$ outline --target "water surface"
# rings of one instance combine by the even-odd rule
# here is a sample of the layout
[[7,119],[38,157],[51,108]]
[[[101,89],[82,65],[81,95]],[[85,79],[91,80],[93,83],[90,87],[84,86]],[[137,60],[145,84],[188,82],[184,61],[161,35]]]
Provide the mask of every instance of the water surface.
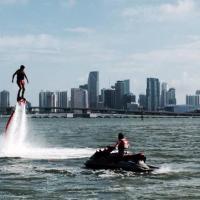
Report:
[[[16,156],[12,157],[6,157],[1,154],[0,161],[0,199],[153,199],[200,199],[200,172],[199,168],[200,162],[200,144],[200,119],[196,118],[159,118],[153,119],[149,118],[144,120],[136,119],[57,119],[34,119],[30,118],[28,121],[28,132],[26,140],[26,145],[21,147],[21,150],[16,150]],[[129,140],[131,145],[130,150],[134,152],[144,151],[147,157],[147,163],[161,167],[156,172],[148,175],[141,174],[139,175],[131,172],[103,170],[92,171],[84,168],[84,163],[91,154],[95,151],[97,147],[103,147],[116,142],[118,132],[123,132]],[[0,118],[0,131],[3,132],[6,123],[6,119]]]

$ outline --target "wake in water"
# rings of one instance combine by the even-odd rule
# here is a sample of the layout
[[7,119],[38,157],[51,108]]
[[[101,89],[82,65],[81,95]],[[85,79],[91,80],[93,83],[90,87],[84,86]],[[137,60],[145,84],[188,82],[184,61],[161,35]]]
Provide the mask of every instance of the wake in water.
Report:
[[6,131],[3,135],[0,142],[0,157],[17,157],[35,159],[62,159],[90,157],[94,150],[93,149],[85,148],[45,148],[37,147],[32,145],[27,142],[28,135],[28,127],[27,122],[26,107],[25,103],[20,104],[18,103],[17,102],[15,111],[9,123]]
[[185,169],[182,165],[178,166],[173,164],[163,164],[165,165],[161,165],[158,170],[157,168],[153,173],[154,174],[171,174],[183,172],[187,171],[187,169]]

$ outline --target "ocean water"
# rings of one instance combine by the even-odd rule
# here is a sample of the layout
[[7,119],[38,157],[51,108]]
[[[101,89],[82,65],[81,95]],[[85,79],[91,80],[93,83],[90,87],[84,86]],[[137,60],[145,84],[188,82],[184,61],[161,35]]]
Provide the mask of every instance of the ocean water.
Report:
[[[200,199],[200,118],[146,118],[143,120],[131,118],[109,119],[88,119],[78,118],[74,119],[66,118],[49,118],[39,119],[27,118],[26,137],[23,143],[19,146],[12,143],[11,152],[3,152],[2,135],[0,139],[0,199],[109,199],[181,199]],[[84,163],[97,149],[111,144],[115,144],[119,132],[123,132],[129,140],[131,146],[129,151],[138,152],[144,152],[147,157],[147,163],[160,167],[160,169],[150,174],[136,174],[132,172],[104,170],[89,170],[84,167]],[[7,119],[0,117],[0,133],[3,133]]]

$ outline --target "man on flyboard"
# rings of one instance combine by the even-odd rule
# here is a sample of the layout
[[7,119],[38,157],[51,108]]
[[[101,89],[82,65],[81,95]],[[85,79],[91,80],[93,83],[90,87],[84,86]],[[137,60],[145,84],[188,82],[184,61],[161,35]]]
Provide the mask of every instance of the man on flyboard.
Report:
[[26,101],[25,97],[24,99],[25,86],[25,82],[24,78],[26,78],[27,82],[28,83],[29,83],[28,79],[24,71],[25,67],[26,66],[22,65],[20,66],[20,70],[19,68],[13,75],[12,78],[12,83],[13,83],[15,75],[17,75],[17,84],[19,88],[17,97],[17,101]]

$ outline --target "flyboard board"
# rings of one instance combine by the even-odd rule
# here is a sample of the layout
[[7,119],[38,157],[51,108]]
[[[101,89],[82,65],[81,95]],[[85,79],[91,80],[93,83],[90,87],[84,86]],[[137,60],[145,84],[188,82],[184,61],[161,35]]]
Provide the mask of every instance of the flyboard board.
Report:
[[[5,133],[4,134],[6,137],[7,133],[7,129],[8,130],[10,125],[12,122],[13,117],[15,113],[15,109],[10,116],[8,120],[5,128]],[[26,104],[26,99],[22,98],[18,100],[17,103],[21,106]]]

